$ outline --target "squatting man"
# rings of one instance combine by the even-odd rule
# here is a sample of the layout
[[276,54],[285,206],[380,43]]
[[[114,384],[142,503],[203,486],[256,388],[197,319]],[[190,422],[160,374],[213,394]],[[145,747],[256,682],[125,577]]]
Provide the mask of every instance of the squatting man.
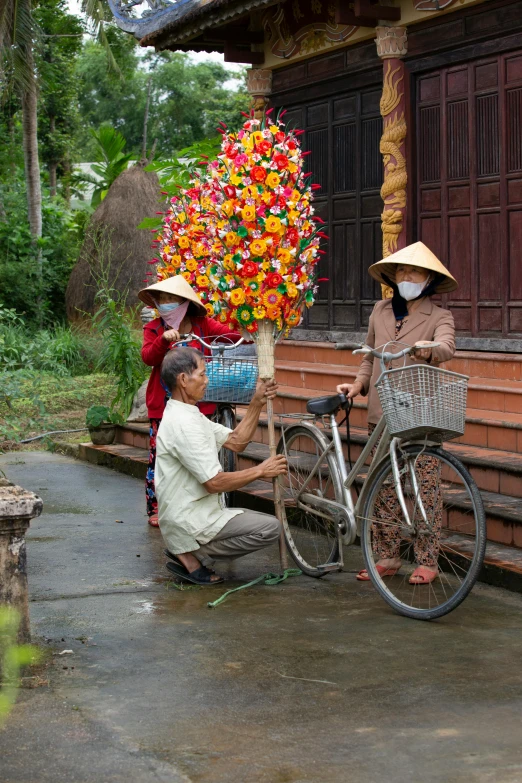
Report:
[[203,399],[208,380],[204,358],[200,352],[191,348],[179,348],[168,353],[162,363],[161,376],[163,384],[171,393],[157,436],[156,485],[160,529],[167,545],[168,569],[181,579],[202,585],[225,581],[210,568],[216,558],[236,558],[269,546],[277,540],[280,532],[280,524],[275,516],[239,508],[226,508],[221,505],[219,493],[235,491],[256,480],[269,479],[287,473],[287,460],[281,455],[271,457],[255,467],[229,473],[223,471],[217,455],[222,446],[238,453],[243,452],[254,435],[262,409],[267,400],[276,397],[277,385],[275,381],[259,381],[255,393],[244,417],[237,427],[233,430],[211,421],[198,410],[197,403]]

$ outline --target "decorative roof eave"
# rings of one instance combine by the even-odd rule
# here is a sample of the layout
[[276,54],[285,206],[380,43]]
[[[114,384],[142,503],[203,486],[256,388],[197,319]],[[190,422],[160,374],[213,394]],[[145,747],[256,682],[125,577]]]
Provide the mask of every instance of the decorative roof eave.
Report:
[[157,50],[164,49],[173,44],[186,42],[210,27],[226,23],[241,17],[255,9],[277,4],[281,0],[243,0],[239,2],[232,0],[178,0],[174,3],[164,0],[164,7],[153,11],[141,18],[132,18],[129,14],[133,2],[125,4],[123,0],[109,0],[109,4],[116,22],[121,29],[139,39],[141,46],[155,46]]

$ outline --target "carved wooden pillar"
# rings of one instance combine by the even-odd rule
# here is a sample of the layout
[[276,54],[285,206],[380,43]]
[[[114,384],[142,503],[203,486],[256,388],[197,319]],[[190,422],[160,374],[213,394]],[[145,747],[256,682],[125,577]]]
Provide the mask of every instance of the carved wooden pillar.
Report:
[[257,119],[261,118],[264,110],[267,106],[272,86],[272,71],[268,69],[252,68],[247,71],[247,89],[252,98],[253,108]]
[[[407,54],[407,30],[403,27],[376,27],[376,42],[378,55],[383,61],[383,89],[380,104],[380,109],[383,120],[383,132],[380,143],[380,151],[383,156],[384,172],[384,180],[381,190],[384,207],[382,215],[383,258],[406,246],[407,176],[406,147],[407,126],[406,115],[407,70],[402,58]],[[383,299],[392,295],[391,289],[383,286]]]

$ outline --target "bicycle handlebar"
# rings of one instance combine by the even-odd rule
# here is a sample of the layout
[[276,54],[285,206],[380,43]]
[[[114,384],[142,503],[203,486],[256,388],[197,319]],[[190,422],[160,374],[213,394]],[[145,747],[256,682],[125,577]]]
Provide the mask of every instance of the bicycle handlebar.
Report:
[[385,352],[381,352],[366,345],[362,345],[360,349],[356,349],[351,353],[356,354],[361,354],[366,355],[370,354],[379,359],[384,363],[399,359],[417,350],[421,350],[427,348],[432,348],[439,347],[440,343],[434,342],[425,342],[420,345],[416,344],[412,346],[408,346],[399,352],[397,353]]
[[[228,344],[219,343],[217,340],[213,343],[207,343],[200,337],[192,333],[188,333],[186,334],[180,334],[180,340],[175,342],[176,346],[189,340],[195,340],[208,349],[213,349],[217,347],[221,350],[232,350],[247,341],[242,337],[239,341]],[[218,335],[217,338],[226,337],[225,335]]]

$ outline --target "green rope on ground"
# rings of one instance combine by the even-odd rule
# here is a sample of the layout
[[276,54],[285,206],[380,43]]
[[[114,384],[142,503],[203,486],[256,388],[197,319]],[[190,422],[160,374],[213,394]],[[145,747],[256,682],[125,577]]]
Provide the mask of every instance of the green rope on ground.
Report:
[[302,575],[301,569],[287,568],[282,575],[269,572],[261,576],[250,582],[233,589],[227,591],[218,599],[212,602],[208,602],[207,606],[210,608],[214,608],[226,600],[227,597],[236,592],[256,585],[261,583],[267,585],[277,585],[284,581],[290,577]]

